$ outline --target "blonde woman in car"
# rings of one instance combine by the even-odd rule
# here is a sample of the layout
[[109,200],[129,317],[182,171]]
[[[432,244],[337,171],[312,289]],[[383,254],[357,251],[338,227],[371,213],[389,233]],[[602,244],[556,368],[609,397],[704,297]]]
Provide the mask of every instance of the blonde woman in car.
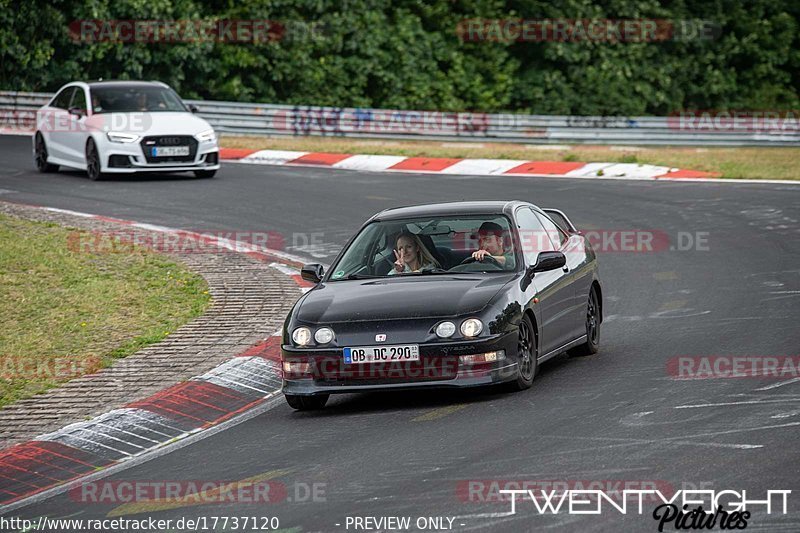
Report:
[[417,235],[403,230],[398,237],[396,241],[396,249],[393,251],[396,259],[394,263],[393,268],[389,271],[389,275],[404,273],[418,272],[424,269],[440,268],[440,265],[423,244]]

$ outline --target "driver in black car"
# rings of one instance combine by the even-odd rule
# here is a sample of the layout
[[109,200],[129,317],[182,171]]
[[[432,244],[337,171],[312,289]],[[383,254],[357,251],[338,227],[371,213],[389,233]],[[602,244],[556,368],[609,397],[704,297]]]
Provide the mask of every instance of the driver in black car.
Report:
[[505,250],[504,231],[500,224],[488,221],[481,224],[478,233],[479,250],[472,253],[472,258],[478,261],[483,261],[486,256],[490,256],[499,264],[507,270],[515,269],[515,259],[513,250]]

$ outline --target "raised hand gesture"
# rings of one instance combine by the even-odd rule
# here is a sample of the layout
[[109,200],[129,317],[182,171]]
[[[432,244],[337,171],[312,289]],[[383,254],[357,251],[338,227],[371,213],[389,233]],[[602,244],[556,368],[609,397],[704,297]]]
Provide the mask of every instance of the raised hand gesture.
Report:
[[399,273],[403,272],[405,270],[404,251],[401,247],[398,253],[398,250],[393,250],[396,258],[394,265],[395,270]]

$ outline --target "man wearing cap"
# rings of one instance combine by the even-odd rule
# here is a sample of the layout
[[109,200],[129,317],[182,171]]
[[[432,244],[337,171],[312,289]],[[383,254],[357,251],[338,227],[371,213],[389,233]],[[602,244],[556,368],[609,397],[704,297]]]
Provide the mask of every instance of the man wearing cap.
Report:
[[508,269],[513,269],[515,266],[515,259],[513,251],[506,251],[503,237],[504,231],[499,224],[488,221],[481,224],[478,233],[479,250],[472,253],[472,257],[478,261],[482,261],[486,256],[490,256],[501,265]]

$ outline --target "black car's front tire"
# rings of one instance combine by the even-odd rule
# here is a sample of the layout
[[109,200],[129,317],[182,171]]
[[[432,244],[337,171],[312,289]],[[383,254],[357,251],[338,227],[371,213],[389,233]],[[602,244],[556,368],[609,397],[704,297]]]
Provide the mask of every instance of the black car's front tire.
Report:
[[322,394],[310,396],[303,396],[299,395],[285,394],[285,398],[290,407],[298,411],[315,410],[323,409],[328,400],[329,396],[328,394]]
[[538,371],[538,344],[536,335],[530,318],[525,314],[520,322],[518,330],[517,357],[517,372],[516,379],[510,383],[511,389],[519,391],[530,388]]
[[600,307],[598,293],[596,287],[592,286],[590,290],[587,306],[586,327],[586,331],[587,339],[585,343],[568,350],[568,355],[572,357],[578,357],[596,354],[599,350]]

